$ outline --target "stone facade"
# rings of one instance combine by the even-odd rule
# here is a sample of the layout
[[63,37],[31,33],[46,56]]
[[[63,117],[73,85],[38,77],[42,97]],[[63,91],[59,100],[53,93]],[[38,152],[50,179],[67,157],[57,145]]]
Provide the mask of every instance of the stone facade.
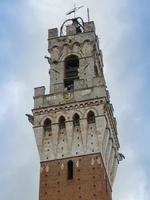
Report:
[[[86,22],[81,33],[76,32],[76,27],[74,23],[66,28],[66,36],[58,36],[58,28],[48,30],[48,50],[51,56],[48,60],[50,64],[50,90],[49,94],[45,94],[45,87],[41,87],[35,88],[34,96],[33,125],[36,141],[40,157],[41,165],[40,200],[45,200],[51,198],[52,200],[61,199],[62,195],[68,200],[73,194],[74,199],[80,199],[80,195],[85,199],[94,199],[111,200],[111,189],[115,176],[118,164],[118,157],[119,143],[117,135],[116,120],[113,115],[113,107],[111,103],[105,80],[103,73],[103,59],[102,52],[99,48],[99,43],[97,35],[95,33],[95,27],[94,22]],[[74,163],[74,175],[75,179],[71,180],[67,180],[66,170],[67,162],[71,159]],[[73,192],[77,192],[76,196]],[[81,169],[80,173],[77,172]]]

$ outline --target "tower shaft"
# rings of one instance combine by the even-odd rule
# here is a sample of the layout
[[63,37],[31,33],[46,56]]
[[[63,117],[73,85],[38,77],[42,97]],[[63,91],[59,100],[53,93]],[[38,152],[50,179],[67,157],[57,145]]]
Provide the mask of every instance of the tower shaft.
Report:
[[48,50],[50,54],[49,62],[50,64],[50,90],[49,94],[45,94],[45,87],[41,87],[35,88],[33,116],[34,120],[33,128],[40,157],[41,166],[40,181],[40,200],[70,200],[83,199],[89,200],[93,199],[102,200],[111,200],[111,192],[118,164],[118,155],[119,145],[116,126],[116,121],[113,115],[113,108],[110,100],[109,93],[107,89],[103,72],[103,59],[102,52],[99,48],[99,43],[98,38],[95,32],[95,27],[94,22],[79,23],[79,19],[73,19],[73,23],[66,27],[66,35],[62,36],[58,36],[58,28],[48,30]]

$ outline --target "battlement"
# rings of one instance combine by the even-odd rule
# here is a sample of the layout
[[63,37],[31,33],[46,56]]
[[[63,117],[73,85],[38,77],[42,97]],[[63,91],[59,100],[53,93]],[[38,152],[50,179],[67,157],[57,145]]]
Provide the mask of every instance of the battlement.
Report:
[[[81,32],[81,34],[84,33],[91,32],[95,32],[95,25],[93,21],[89,22],[84,23],[83,28],[83,32]],[[66,35],[68,35],[66,36],[73,35],[77,34],[75,25],[70,25],[66,27]]]
[[64,90],[63,92],[58,90],[56,93],[46,94],[45,93],[45,87],[43,87],[35,88],[34,99],[34,109],[37,109],[43,107],[52,106],[56,106],[61,104],[65,104],[65,103],[81,101],[89,99],[98,98],[107,98],[107,94],[105,89],[104,87],[99,85],[84,89],[85,88],[80,88],[80,86],[79,84],[75,84],[76,90],[70,91],[68,91]]
[[58,37],[58,28],[52,28],[54,29],[49,29],[48,32],[48,39],[50,39]]
[[[83,23],[82,29],[83,28],[81,32],[79,33],[83,34],[81,33],[95,32],[95,25],[93,21],[89,21],[91,22],[87,22]],[[66,28],[66,32],[63,36],[67,36],[76,35],[77,33],[77,29],[75,25],[76,24],[70,24],[72,25],[67,25]],[[58,28],[51,28],[53,29],[49,29],[48,32],[48,40],[59,37],[62,36],[61,33],[60,32],[60,36],[59,36],[58,32]]]
[[34,88],[34,97],[39,97],[45,95],[45,86],[40,86],[42,87],[38,87]]
[[88,22],[84,23],[84,32],[91,32],[91,31],[95,32],[95,25],[93,21]]

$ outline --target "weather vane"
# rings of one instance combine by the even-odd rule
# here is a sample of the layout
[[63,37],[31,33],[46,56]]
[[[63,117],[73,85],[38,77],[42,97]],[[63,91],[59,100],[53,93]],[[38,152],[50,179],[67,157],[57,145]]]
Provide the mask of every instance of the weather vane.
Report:
[[68,12],[67,11],[66,15],[70,15],[70,14],[74,13],[74,18],[77,16],[75,15],[77,11],[83,7],[85,6],[79,6],[78,8],[74,2],[74,8]]

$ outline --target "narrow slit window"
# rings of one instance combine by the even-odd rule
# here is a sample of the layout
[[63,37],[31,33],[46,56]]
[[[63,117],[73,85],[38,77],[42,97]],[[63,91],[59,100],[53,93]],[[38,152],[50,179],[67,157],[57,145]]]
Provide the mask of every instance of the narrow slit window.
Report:
[[76,126],[80,126],[80,118],[78,114],[76,113],[73,117],[73,122],[74,128]]
[[67,176],[68,180],[74,179],[73,178],[73,161],[71,160],[68,161],[68,166],[66,167],[68,168],[67,171],[68,169],[67,174],[68,178]]
[[59,128],[60,130],[65,128],[65,119],[62,115],[59,120]]

